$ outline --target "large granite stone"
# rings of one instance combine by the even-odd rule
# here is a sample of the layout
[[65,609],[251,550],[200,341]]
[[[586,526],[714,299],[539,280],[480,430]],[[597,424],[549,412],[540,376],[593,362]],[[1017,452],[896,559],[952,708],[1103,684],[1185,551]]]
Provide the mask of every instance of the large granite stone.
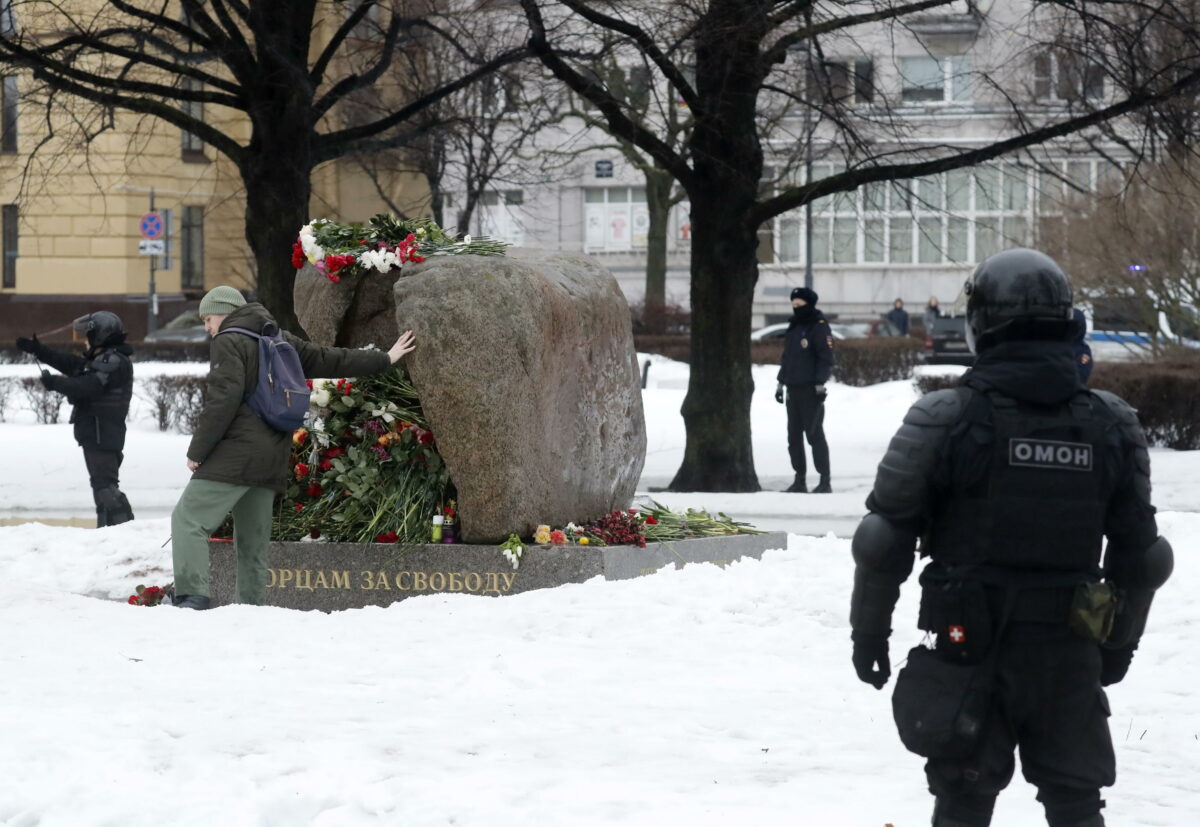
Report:
[[[468,542],[498,542],[512,533],[530,537],[538,524],[560,525],[592,519],[629,504],[643,467],[646,440],[638,370],[627,303],[612,275],[588,257],[572,254],[511,249],[506,257],[442,256],[405,268],[400,276],[372,275],[332,284],[312,270],[297,277],[296,313],[314,340],[348,346],[372,343],[388,347],[398,330],[413,329],[418,347],[406,360],[442,456],[457,487],[463,539]],[[394,281],[389,305],[385,284]],[[301,301],[302,290],[314,295]]]
[[[489,596],[502,596],[585,581],[600,575],[609,580],[628,579],[656,572],[665,567],[707,562],[722,566],[744,557],[760,559],[765,550],[786,547],[786,532],[691,539],[670,543],[653,543],[644,548],[631,547],[527,546],[518,569],[513,570],[496,546],[457,544],[402,546],[397,545],[276,542],[269,544],[267,605],[299,609],[328,611],[386,605],[409,597],[449,592]],[[236,592],[236,564],[233,543],[225,541],[210,542],[210,576],[214,606],[230,604]]]

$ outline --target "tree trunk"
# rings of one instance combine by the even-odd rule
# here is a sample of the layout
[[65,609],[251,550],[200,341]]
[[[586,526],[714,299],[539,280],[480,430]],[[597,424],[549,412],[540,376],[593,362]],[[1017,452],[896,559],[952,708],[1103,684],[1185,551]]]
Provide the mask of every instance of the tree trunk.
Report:
[[706,188],[703,193],[692,193],[691,214],[693,228],[691,278],[692,324],[689,386],[682,409],[687,434],[684,461],[669,487],[672,491],[754,492],[760,489],[755,471],[751,435],[750,408],[753,391],[750,342],[752,299],[757,276],[756,235],[744,228],[744,216],[753,199],[739,198],[718,188]]
[[293,297],[295,270],[291,263],[291,251],[299,230],[308,220],[311,167],[304,159],[271,157],[270,153],[261,153],[261,158],[252,158],[243,166],[242,175],[246,190],[246,237],[256,261],[258,299],[272,314],[281,327],[299,336],[308,338],[295,315]]
[[757,278],[757,227],[750,226],[747,217],[756,202],[764,159],[756,128],[759,49],[769,27],[766,2],[739,0],[711,0],[702,25],[696,28],[696,91],[706,106],[697,115],[689,141],[689,155],[693,160],[694,182],[687,188],[691,204],[692,240],[691,279],[691,359],[689,385],[682,409],[687,435],[684,460],[669,488],[675,491],[751,492],[760,490],[754,466],[750,414],[753,386],[750,341],[752,301]]
[[666,291],[667,245],[671,190],[674,185],[674,178],[664,170],[648,169],[645,173],[647,201],[649,220],[647,247],[646,282],[643,320],[648,332],[656,334],[663,333],[666,321]]

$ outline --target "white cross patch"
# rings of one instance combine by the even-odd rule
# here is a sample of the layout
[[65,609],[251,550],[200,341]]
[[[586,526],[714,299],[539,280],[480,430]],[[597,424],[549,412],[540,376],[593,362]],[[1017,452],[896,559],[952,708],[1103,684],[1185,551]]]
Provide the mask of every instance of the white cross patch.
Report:
[[949,637],[953,643],[960,644],[965,643],[966,636],[964,628],[959,625],[951,625],[948,632]]

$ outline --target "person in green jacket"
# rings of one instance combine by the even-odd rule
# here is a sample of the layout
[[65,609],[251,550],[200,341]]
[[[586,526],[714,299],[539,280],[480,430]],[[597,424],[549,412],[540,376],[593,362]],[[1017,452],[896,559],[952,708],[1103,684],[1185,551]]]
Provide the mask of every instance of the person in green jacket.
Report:
[[[224,328],[244,328],[258,333],[274,321],[267,309],[257,302],[247,303],[238,289],[222,285],[209,291],[200,302],[199,313],[212,340],[206,399],[187,452],[187,466],[193,474],[172,513],[172,550],[175,580],[175,606],[202,610],[210,607],[209,556],[208,539],[232,511],[237,562],[236,602],[257,605],[264,603],[267,579],[267,555],[274,497],[286,490],[291,434],[273,429],[248,407],[243,399],[256,388],[258,379],[258,340],[242,335],[215,335]],[[321,347],[284,331],[284,338],[297,350],[305,375],[310,378],[360,376],[384,371],[415,348],[412,331],[403,333],[389,351]]]

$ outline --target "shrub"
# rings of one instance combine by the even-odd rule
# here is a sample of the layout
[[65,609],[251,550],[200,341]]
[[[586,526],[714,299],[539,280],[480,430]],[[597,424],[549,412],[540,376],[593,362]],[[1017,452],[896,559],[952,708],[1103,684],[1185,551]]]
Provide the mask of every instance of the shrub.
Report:
[[1153,360],[1097,364],[1089,383],[1091,387],[1110,391],[1121,397],[1138,410],[1138,417],[1151,444],[1179,450],[1192,450],[1200,448],[1200,352],[1184,348],[1170,348]]
[[[1111,392],[1121,397],[1138,410],[1138,416],[1150,444],[1180,450],[1200,449],[1200,352],[1184,348],[1171,348],[1153,359],[1124,362],[1109,362],[1097,364],[1090,378],[1089,387]],[[958,386],[960,377],[951,375],[918,376],[913,383],[921,394]]]
[[878,338],[850,339],[836,341],[834,349],[835,355],[833,377],[844,384],[860,387],[910,377],[922,351],[923,343],[910,337],[882,337]]
[[44,424],[58,424],[62,404],[64,397],[56,391],[52,391],[44,387],[40,378],[26,377],[19,381],[29,403],[29,407],[34,412],[37,422]]
[[0,421],[4,421],[6,417],[7,406],[14,384],[14,379],[11,377],[0,377]]
[[159,430],[165,431],[173,427],[183,433],[193,433],[203,405],[207,382],[207,376],[175,375],[159,375],[140,383],[139,396],[149,404]]
[[953,388],[958,386],[962,377],[956,374],[935,374],[933,375],[922,375],[914,377],[914,385],[919,394],[923,395],[936,391]]
[[635,334],[650,334],[654,335],[679,334],[689,334],[691,322],[691,312],[676,303],[659,304],[640,301],[630,305],[631,320]]

